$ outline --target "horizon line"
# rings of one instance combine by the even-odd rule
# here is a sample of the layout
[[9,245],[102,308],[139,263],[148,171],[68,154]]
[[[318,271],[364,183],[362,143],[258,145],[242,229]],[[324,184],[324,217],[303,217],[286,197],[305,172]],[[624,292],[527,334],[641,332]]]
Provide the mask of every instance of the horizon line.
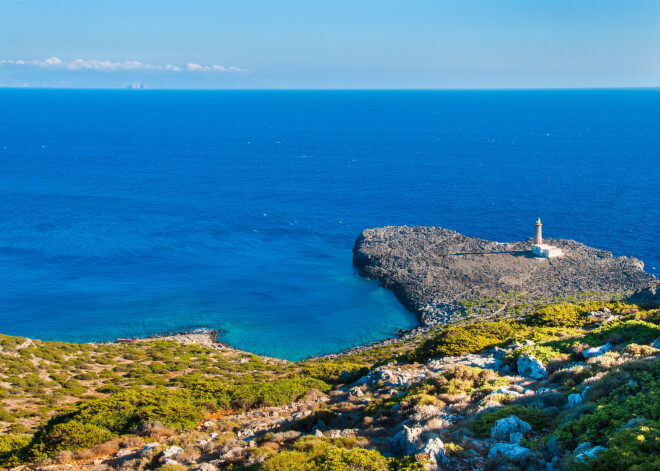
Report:
[[0,86],[0,90],[58,90],[81,91],[116,91],[139,92],[162,91],[408,91],[412,92],[435,91],[577,91],[600,90],[660,90],[660,85],[654,86],[614,86],[592,87],[496,87],[490,88],[486,87],[452,88],[292,88],[285,87],[279,88],[158,88],[148,87],[144,88],[118,87],[52,87],[44,86],[40,87],[20,86]]

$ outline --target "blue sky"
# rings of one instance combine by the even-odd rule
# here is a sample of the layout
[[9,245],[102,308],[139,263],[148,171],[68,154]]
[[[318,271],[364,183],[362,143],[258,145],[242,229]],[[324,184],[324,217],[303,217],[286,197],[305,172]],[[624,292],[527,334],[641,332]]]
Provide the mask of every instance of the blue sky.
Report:
[[124,88],[134,82],[151,88],[344,89],[381,89],[652,87],[660,86],[660,0],[398,0],[128,0],[0,0],[0,86]]

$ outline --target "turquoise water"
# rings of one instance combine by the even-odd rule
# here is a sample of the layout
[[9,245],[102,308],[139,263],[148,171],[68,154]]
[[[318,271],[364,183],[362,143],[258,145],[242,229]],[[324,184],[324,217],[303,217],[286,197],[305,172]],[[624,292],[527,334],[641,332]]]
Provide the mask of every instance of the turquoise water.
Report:
[[655,183],[660,172],[659,91],[367,92],[213,92],[0,90],[0,320],[3,333],[46,339],[88,341],[147,335],[203,327],[219,329],[222,340],[242,349],[292,359],[332,352],[394,335],[397,329],[409,329],[417,323],[390,293],[359,277],[352,266],[352,243],[364,227],[407,224],[438,225],[483,238],[503,241],[530,238],[536,217],[542,217],[546,236],[572,238],[593,246],[642,259],[653,274],[660,267],[656,239],[660,217]]

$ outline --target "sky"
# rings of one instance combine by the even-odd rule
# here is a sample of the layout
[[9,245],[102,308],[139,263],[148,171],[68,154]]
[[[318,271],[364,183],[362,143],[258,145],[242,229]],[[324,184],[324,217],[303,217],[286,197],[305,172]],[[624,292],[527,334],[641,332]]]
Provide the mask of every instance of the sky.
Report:
[[126,88],[135,85],[156,89],[446,89],[660,87],[660,0],[160,0],[0,0],[0,87]]

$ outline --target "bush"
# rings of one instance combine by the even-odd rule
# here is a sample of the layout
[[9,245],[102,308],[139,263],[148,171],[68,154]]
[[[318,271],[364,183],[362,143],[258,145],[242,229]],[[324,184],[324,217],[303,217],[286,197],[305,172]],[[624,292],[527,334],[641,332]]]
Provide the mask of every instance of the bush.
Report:
[[49,454],[55,453],[64,450],[71,450],[73,451],[88,448],[94,445],[104,442],[110,438],[112,434],[109,430],[100,427],[96,425],[83,423],[74,420],[64,423],[58,424],[51,428],[49,432],[43,441]]
[[526,318],[526,323],[531,326],[550,327],[580,327],[590,323],[588,318],[585,314],[590,310],[584,308],[583,305],[578,306],[574,304],[568,303],[569,304],[551,305],[541,308]]
[[31,438],[27,436],[5,435],[0,435],[0,467],[11,468],[17,466],[23,462],[24,451],[30,442]]
[[581,443],[588,441],[595,445],[606,446],[608,438],[621,428],[626,426],[632,419],[645,419],[651,421],[660,421],[660,360],[650,361],[641,360],[624,364],[606,375],[593,385],[587,394],[587,400],[593,402],[592,407],[583,409],[583,413],[561,425],[556,433],[560,444],[565,448],[571,450]]
[[490,322],[492,323],[475,324],[447,329],[428,339],[409,354],[410,361],[424,363],[430,359],[445,356],[456,356],[466,353],[477,353],[487,348],[499,345],[510,339],[519,327],[515,323],[501,322]]
[[492,428],[496,421],[510,416],[515,415],[520,419],[526,422],[531,426],[533,430],[539,430],[548,426],[550,421],[549,415],[543,411],[518,405],[512,405],[490,412],[485,412],[477,416],[469,428],[477,435],[483,437],[489,437]]
[[649,322],[634,320],[627,321],[613,321],[596,329],[585,336],[583,341],[593,346],[599,346],[609,342],[615,344],[626,344],[630,343],[643,344],[648,344],[660,336],[660,326]]
[[[368,367],[364,364],[351,362],[331,361],[326,361],[315,363],[305,367],[304,373],[311,377],[330,383],[348,382],[352,382],[365,375],[368,371]],[[347,372],[349,377],[345,380],[341,378],[343,372]]]
[[576,463],[576,469],[580,470],[609,471],[631,470],[640,471],[660,470],[660,421],[650,421],[632,428],[625,428],[617,433],[608,441],[608,449],[598,454],[596,459],[581,463]]

